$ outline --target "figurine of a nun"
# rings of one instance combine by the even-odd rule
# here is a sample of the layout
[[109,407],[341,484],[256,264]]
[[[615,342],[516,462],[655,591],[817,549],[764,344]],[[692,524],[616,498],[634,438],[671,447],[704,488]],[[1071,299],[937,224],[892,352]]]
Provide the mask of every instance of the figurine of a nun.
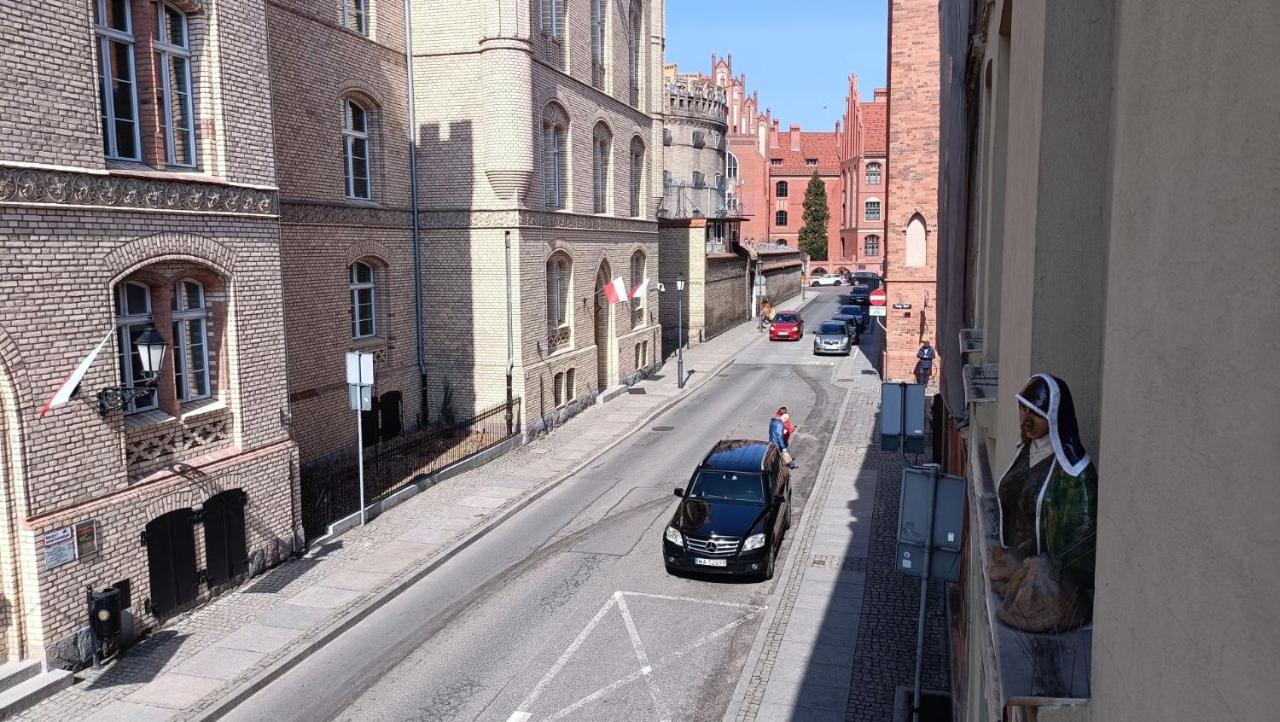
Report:
[[1091,620],[1096,537],[1097,471],[1081,442],[1071,394],[1065,382],[1049,374],[1036,374],[1016,397],[1019,407],[1021,442],[997,489],[1001,549],[993,550],[992,582],[1005,601],[997,616],[1005,623],[1026,631],[1066,631],[1086,624]]

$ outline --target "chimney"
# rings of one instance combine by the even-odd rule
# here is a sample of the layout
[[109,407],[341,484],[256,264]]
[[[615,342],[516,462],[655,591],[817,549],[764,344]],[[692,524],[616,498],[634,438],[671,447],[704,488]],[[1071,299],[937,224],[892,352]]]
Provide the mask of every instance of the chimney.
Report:
[[799,152],[801,148],[800,137],[801,139],[801,132],[799,124],[791,124],[789,130],[791,149],[794,152]]
[[773,120],[769,127],[769,148],[774,149],[779,148],[779,140],[778,136],[779,132],[778,127],[778,120]]
[[876,88],[874,91],[874,102],[887,102],[889,93],[888,88]]

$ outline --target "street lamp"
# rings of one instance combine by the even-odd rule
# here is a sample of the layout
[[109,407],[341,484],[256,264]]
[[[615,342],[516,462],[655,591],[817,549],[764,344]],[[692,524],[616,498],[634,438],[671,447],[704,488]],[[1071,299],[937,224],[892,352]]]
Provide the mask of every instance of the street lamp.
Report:
[[112,410],[119,409],[138,398],[153,393],[160,376],[167,343],[155,328],[154,323],[148,323],[142,334],[132,343],[136,349],[142,369],[141,383],[130,386],[109,387],[101,389],[97,395],[99,413],[104,416]]
[[678,388],[683,389],[685,382],[683,359],[683,294],[685,286],[685,281],[682,274],[677,279],[676,285],[677,289],[678,313],[678,331],[677,362]]

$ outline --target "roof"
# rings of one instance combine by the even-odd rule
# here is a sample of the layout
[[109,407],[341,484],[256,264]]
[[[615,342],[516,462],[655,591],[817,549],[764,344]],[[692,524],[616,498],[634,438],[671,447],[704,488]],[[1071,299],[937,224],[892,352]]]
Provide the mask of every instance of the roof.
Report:
[[[783,159],[782,165],[769,165],[770,175],[810,175],[816,170],[821,174],[840,174],[839,143],[839,135],[834,132],[800,132],[800,151],[792,151],[789,131],[780,130],[777,135],[779,148],[769,148],[769,159]],[[806,159],[817,159],[817,166],[806,165]]]
[[886,155],[888,142],[887,121],[887,105],[881,102],[862,104],[863,140],[863,155]]
[[764,458],[771,444],[767,441],[749,440],[722,440],[715,445],[703,460],[701,466],[727,471],[752,472],[759,472],[763,470]]

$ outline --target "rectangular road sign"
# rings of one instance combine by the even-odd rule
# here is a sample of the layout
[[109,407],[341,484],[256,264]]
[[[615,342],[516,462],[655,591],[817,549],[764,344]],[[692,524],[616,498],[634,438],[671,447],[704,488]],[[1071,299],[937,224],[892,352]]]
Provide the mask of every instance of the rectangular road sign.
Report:
[[887,308],[884,306],[869,306],[868,311],[870,316],[887,316]]

